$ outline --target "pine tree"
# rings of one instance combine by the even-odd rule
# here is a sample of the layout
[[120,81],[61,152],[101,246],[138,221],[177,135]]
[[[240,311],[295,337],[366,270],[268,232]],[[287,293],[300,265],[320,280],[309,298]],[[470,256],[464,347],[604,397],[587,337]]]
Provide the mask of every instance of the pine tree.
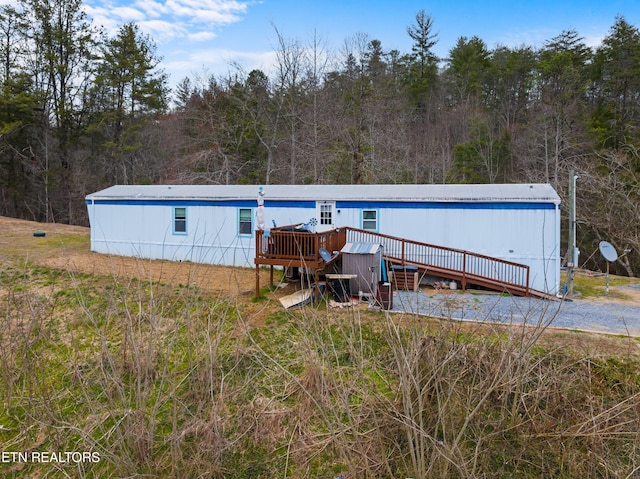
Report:
[[158,69],[160,61],[155,55],[155,46],[149,37],[141,34],[137,25],[128,23],[121,27],[115,37],[106,41],[101,50],[101,56],[94,85],[91,93],[93,117],[96,133],[102,136],[101,147],[106,149],[107,178],[111,181],[125,184],[142,180],[145,172],[140,170],[139,154],[143,143],[142,137],[145,125],[158,114],[165,112],[168,100],[168,91],[166,85],[166,75]]

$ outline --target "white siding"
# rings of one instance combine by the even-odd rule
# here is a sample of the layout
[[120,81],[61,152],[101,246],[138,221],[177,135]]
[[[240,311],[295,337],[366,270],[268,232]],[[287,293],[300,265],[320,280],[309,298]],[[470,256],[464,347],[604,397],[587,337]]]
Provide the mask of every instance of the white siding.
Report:
[[92,251],[103,253],[144,258],[242,266],[252,266],[255,255],[255,240],[253,232],[250,236],[238,235],[238,208],[246,206],[213,207],[209,206],[186,206],[187,216],[187,234],[173,234],[173,207],[169,205],[114,205],[90,204],[91,244]]
[[[560,225],[559,198],[549,185],[384,185],[362,186],[315,185],[307,186],[282,185],[265,187],[265,223],[268,230],[275,223],[279,226],[308,222],[317,216],[316,201],[336,200],[335,225],[361,228],[361,209],[373,209],[377,211],[378,232],[389,235],[473,252],[529,265],[531,269],[531,287],[551,293],[559,292],[560,283]],[[91,246],[93,251],[118,255],[252,267],[255,254],[255,237],[238,235],[238,208],[251,208],[255,213],[257,187],[206,186],[202,187],[184,186],[170,187],[118,186],[87,196],[91,229]],[[173,206],[185,206],[187,211],[187,234],[179,235],[173,233]]]
[[[464,250],[531,266],[531,288],[554,293],[558,292],[560,285],[560,247],[559,243],[560,225],[559,207],[542,209],[520,208],[513,206],[503,209],[494,204],[486,209],[466,208],[462,205],[458,208],[432,208],[426,203],[423,209],[380,208],[378,221],[380,233],[436,245]],[[360,215],[360,208],[343,208],[339,215],[340,225],[359,227]]]

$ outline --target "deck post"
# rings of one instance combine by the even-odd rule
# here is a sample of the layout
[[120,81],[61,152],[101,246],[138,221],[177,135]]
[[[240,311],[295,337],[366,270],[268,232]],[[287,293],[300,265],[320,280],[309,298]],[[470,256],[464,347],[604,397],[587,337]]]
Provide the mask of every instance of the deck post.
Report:
[[270,265],[270,287],[273,288],[274,284],[274,266],[272,265]]
[[259,267],[258,259],[262,251],[261,245],[262,243],[262,230],[255,230],[255,252],[256,258],[254,259],[256,271],[255,276],[256,283],[255,284],[255,295],[258,299],[260,292]]
[[463,259],[462,278],[462,290],[466,292],[466,263],[467,255],[466,250],[463,254]]
[[259,268],[259,264],[256,264],[256,272],[255,276],[256,280],[256,288],[255,292],[256,298],[258,298],[260,294],[260,287]]

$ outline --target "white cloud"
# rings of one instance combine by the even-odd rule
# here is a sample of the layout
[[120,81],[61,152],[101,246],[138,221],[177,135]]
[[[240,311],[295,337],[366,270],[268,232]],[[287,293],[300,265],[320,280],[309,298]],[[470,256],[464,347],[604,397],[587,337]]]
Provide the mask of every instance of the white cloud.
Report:
[[156,41],[160,43],[163,43],[176,38],[183,38],[187,36],[188,32],[188,28],[182,23],[177,23],[165,20],[149,20],[137,22],[141,29],[141,30],[148,34]]
[[217,48],[215,42],[220,28],[242,21],[248,9],[257,0],[85,0],[85,10],[97,25],[103,26],[108,35],[114,35],[123,23],[133,22],[156,43],[158,56],[162,58],[161,68],[169,75],[169,85],[172,86],[186,76],[206,78],[212,71],[216,75],[224,75],[239,68],[247,72],[258,68],[270,74],[276,61],[275,52],[248,52]]
[[135,22],[144,20],[146,18],[144,14],[139,10],[128,6],[126,7],[117,7],[111,10],[113,14],[121,19],[125,22]]
[[203,23],[212,23],[216,25],[225,25],[229,24],[234,23],[241,20],[240,16],[234,14],[212,10],[206,10],[202,9],[197,11],[195,15],[198,20]]
[[591,35],[589,36],[585,36],[584,39],[585,44],[589,47],[594,49],[600,47],[605,37],[604,35]]
[[120,27],[123,22],[118,18],[114,17],[109,10],[101,7],[96,7],[89,5],[85,5],[84,10],[88,16],[92,19],[95,26],[104,28],[107,34],[112,34]]
[[131,6],[150,18],[155,18],[168,17],[176,21],[188,21],[194,23],[209,23],[213,22],[217,25],[223,25],[239,21],[242,14],[246,13],[248,4],[231,0],[168,0],[164,2],[153,0],[137,0]]
[[248,3],[230,0],[168,0],[167,4],[183,5],[196,10],[202,10],[222,12],[228,13],[233,12],[240,14],[246,13]]
[[87,0],[85,10],[95,23],[104,27],[109,32],[113,32],[123,23],[134,22],[140,25],[141,29],[153,37],[157,42],[161,43],[179,38],[191,38],[199,41],[211,39],[215,36],[214,28],[238,22],[247,11],[248,2],[233,0],[136,0],[129,3],[125,0]]
[[197,32],[189,34],[187,38],[191,41],[198,42],[202,42],[207,41],[212,39],[216,37],[215,33],[207,31],[200,31],[202,32]]
[[186,76],[195,79],[205,79],[212,75],[225,77],[227,73],[233,73],[239,69],[246,73],[258,68],[269,75],[273,72],[276,62],[276,52],[248,52],[211,48],[204,48],[188,53],[184,51],[180,52],[175,51],[171,53],[170,58],[165,58],[162,64],[162,68],[170,77],[169,85],[174,85]]
[[147,15],[152,18],[157,18],[165,14],[167,10],[162,2],[160,2],[153,0],[137,0],[133,5],[138,8]]
[[172,15],[180,17],[195,17],[197,14],[197,10],[190,6],[186,6],[180,2],[169,0],[165,4],[168,11]]

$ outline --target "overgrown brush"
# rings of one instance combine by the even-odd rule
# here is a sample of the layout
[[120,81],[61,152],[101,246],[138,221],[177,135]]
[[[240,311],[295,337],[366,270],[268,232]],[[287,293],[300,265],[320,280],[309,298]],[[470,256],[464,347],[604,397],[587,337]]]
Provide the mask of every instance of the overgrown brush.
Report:
[[[640,471],[640,375],[635,356],[587,355],[542,339],[546,323],[530,329],[518,325],[492,327],[365,310],[333,311],[322,304],[288,312],[260,303],[213,295],[188,285],[177,287],[134,278],[81,276],[26,264],[5,264],[0,272],[0,388],[3,404],[0,433],[1,473],[18,477],[134,477],[288,478],[321,477],[365,478],[592,477],[635,477]],[[90,453],[87,459],[72,455],[58,455],[68,461],[22,460],[10,453]]]

